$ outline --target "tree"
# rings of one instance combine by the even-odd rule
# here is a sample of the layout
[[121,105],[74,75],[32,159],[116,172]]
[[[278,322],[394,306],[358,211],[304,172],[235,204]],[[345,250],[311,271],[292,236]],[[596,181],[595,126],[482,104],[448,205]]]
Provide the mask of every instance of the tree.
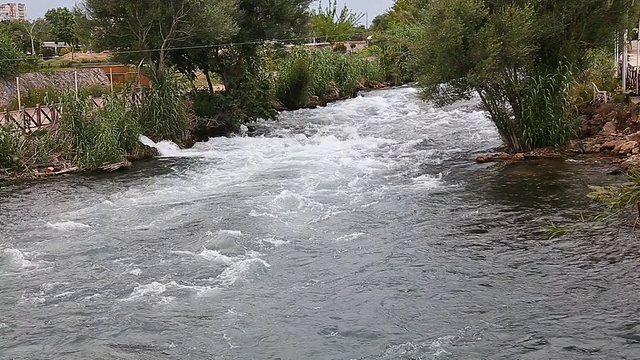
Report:
[[20,72],[21,67],[24,56],[17,46],[13,39],[5,33],[0,32],[0,78],[5,78],[15,76]]
[[131,63],[138,63],[142,58],[161,74],[165,71],[168,53],[172,48],[181,46],[197,40],[204,44],[210,44],[214,41],[224,39],[235,33],[237,29],[229,10],[233,8],[233,0],[142,0],[138,1],[122,0],[85,0],[84,7],[87,17],[94,22],[96,42],[100,47],[119,51],[123,54],[120,58]]
[[338,12],[337,0],[330,0],[328,5],[324,10],[322,7],[322,1],[319,2],[317,10],[313,11],[310,22],[312,35],[317,38],[320,38],[326,42],[346,41],[355,33],[359,23],[365,15],[361,13],[356,13],[348,9],[346,5]]
[[72,60],[74,56],[75,48],[78,44],[78,39],[75,32],[77,27],[75,14],[66,7],[49,9],[45,15],[46,21],[50,23],[52,27],[53,36],[55,36],[55,41],[60,41],[64,42],[70,46],[72,50]]
[[371,30],[376,31],[384,31],[388,29],[390,25],[390,12],[386,12],[384,13],[379,15],[374,18],[372,22],[371,29]]
[[0,24],[0,32],[4,33],[8,38],[12,39],[20,50],[25,53],[29,51],[30,47],[30,40],[27,27],[29,26],[28,22],[24,21],[2,21]]
[[608,45],[615,31],[623,26],[629,12],[634,13],[640,5],[630,0],[592,0],[577,2],[549,0],[530,1],[522,0],[444,0],[440,1],[428,1],[419,19],[422,35],[415,48],[415,64],[425,96],[440,105],[471,97],[473,93],[477,93],[500,133],[508,149],[513,152],[527,151],[537,147],[561,145],[574,135],[576,128],[575,116],[568,112],[567,98],[573,72],[580,67],[587,50]]

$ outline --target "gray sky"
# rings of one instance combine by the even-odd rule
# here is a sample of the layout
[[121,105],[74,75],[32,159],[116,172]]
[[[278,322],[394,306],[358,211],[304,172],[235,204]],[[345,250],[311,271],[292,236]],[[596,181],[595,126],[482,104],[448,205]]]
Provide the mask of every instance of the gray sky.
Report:
[[[352,9],[357,12],[368,13],[369,17],[369,24],[375,16],[380,14],[393,5],[393,0],[338,0],[339,7],[341,8],[345,3]],[[17,0],[27,5],[27,14],[30,19],[34,19],[39,17],[43,17],[47,10],[51,8],[64,7],[72,8],[75,4],[77,0]],[[328,0],[323,0],[323,8],[328,2]],[[317,7],[317,2],[312,5],[313,9]],[[363,17],[363,22],[366,20]]]

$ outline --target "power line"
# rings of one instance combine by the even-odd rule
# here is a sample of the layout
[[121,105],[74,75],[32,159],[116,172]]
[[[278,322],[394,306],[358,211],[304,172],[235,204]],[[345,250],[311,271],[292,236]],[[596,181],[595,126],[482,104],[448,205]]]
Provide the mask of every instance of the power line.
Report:
[[[110,54],[115,55],[120,55],[141,53],[145,53],[165,51],[185,50],[206,49],[240,46],[247,45],[255,45],[273,43],[281,43],[309,39],[309,36],[304,37],[266,40],[258,40],[235,43],[228,43],[192,46],[174,47],[164,48],[133,50],[113,51],[109,51]],[[25,58],[0,59],[0,62],[39,60],[38,58],[33,58],[23,57]],[[326,35],[321,37],[326,39],[349,35],[350,36],[361,34],[363,32],[356,32],[354,33],[348,34]]]

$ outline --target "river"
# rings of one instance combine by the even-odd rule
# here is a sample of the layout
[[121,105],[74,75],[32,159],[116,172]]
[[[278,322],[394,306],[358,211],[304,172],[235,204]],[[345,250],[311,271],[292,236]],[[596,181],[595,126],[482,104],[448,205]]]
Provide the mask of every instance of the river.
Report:
[[0,359],[640,359],[640,244],[629,229],[594,225],[549,241],[542,231],[546,226],[573,224],[597,208],[585,196],[588,184],[606,183],[606,162],[585,164],[582,160],[529,162],[509,165],[481,165],[473,163],[474,155],[501,145],[496,131],[474,100],[439,110],[418,99],[416,90],[409,87],[371,92],[324,108],[285,113],[277,123],[258,125],[261,136],[217,138],[184,151],[159,143],[165,157],[138,165],[131,171],[111,175],[62,177],[46,181],[0,187]]

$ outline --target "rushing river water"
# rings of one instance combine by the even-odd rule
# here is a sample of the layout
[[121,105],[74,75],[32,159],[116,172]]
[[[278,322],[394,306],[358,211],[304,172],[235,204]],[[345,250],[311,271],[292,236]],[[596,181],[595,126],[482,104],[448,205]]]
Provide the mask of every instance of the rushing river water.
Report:
[[213,139],[184,152],[161,145],[166,157],[138,166],[136,170],[107,176],[75,176],[0,188],[0,359],[640,359],[640,244],[628,231],[593,227],[549,241],[540,231],[551,224],[573,223],[593,207],[585,196],[588,184],[605,182],[604,168],[575,161],[533,162],[506,166],[474,164],[473,156],[501,144],[495,130],[474,101],[439,110],[417,99],[415,89],[405,88],[374,92],[324,108],[283,114],[280,123],[260,125],[262,136]]

